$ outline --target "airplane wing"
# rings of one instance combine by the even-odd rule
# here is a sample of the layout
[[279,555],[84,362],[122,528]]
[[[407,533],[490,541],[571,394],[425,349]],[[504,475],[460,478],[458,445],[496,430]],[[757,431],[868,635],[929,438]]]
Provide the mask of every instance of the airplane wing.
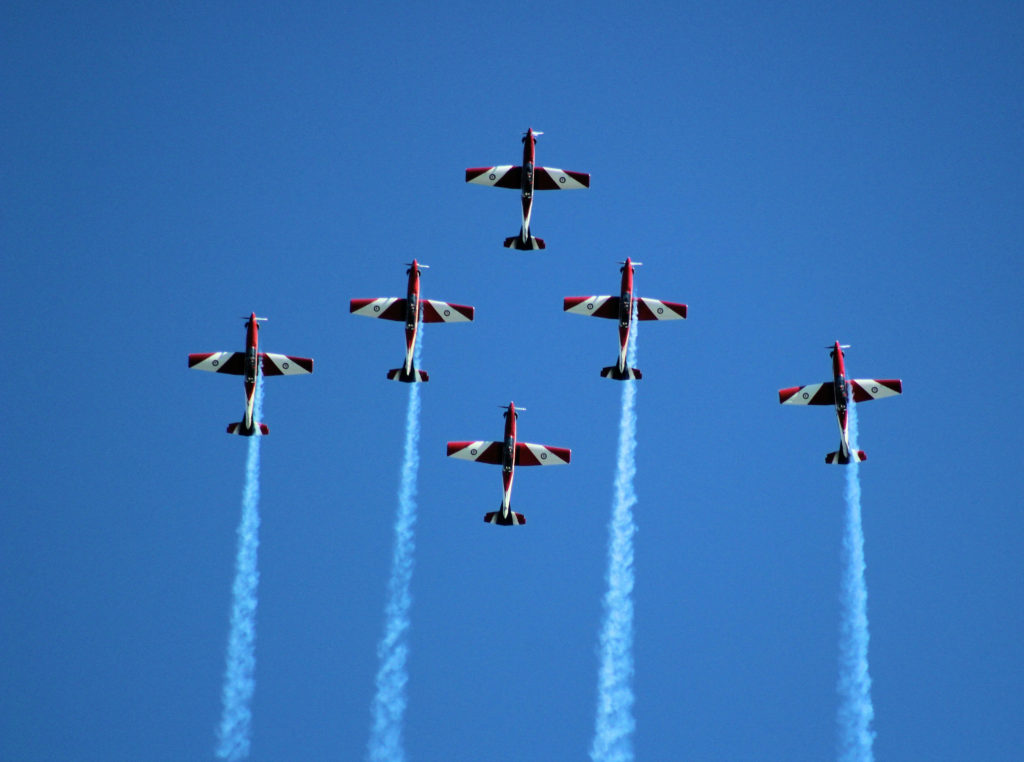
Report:
[[617,319],[619,315],[620,297],[608,295],[598,296],[566,297],[563,301],[563,311],[606,318]]
[[679,303],[668,302],[649,298],[637,297],[633,300],[637,303],[637,320],[658,320],[685,319],[687,315],[687,305]]
[[460,442],[447,442],[447,456],[484,463],[501,465],[502,461],[502,453],[503,443],[498,441],[477,441],[471,442],[464,441]]
[[406,317],[406,298],[390,297],[389,298],[367,299],[353,299],[350,303],[350,312],[355,314],[397,321],[404,321]]
[[835,405],[835,389],[833,381],[822,383],[790,388],[779,390],[779,398],[780,404],[806,405]]
[[474,317],[474,307],[454,304],[436,300],[421,299],[422,309],[422,319],[424,323],[451,322],[459,322],[472,321]]
[[534,190],[558,190],[590,188],[590,177],[589,173],[576,172],[546,167],[535,167],[534,174]]
[[473,168],[466,169],[466,182],[504,188],[521,189],[521,166],[503,165],[501,166]]
[[243,375],[245,371],[245,354],[241,352],[217,352],[213,353],[194,353],[189,355],[189,368],[194,369],[238,375]]
[[554,465],[569,464],[571,457],[571,450],[567,448],[552,447],[544,445],[522,442],[516,442],[515,464],[521,466]]
[[858,403],[875,399],[883,398],[902,394],[902,382],[898,379],[879,380],[873,379],[853,379],[847,381],[853,393],[853,400]]
[[313,372],[313,360],[309,358],[296,357],[272,353],[260,353],[263,376],[308,374]]

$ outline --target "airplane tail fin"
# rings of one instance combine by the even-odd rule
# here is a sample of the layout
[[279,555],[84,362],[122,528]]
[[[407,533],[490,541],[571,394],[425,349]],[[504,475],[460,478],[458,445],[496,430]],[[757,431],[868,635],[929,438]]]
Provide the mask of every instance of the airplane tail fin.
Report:
[[852,461],[860,462],[865,461],[867,457],[865,452],[860,450],[851,451],[851,457],[844,457],[840,449],[839,451],[828,453],[825,457],[826,464],[833,464],[846,465]]
[[502,516],[502,510],[486,513],[483,520],[487,523],[505,526],[522,525],[526,523],[526,519],[524,515],[516,512],[510,511],[507,518]]
[[406,373],[404,366],[402,368],[392,369],[387,372],[387,379],[410,383],[421,382],[425,382],[429,381],[429,374],[425,371],[413,368],[411,373]]
[[252,428],[246,429],[244,422],[229,423],[226,430],[228,434],[244,436],[265,435],[269,435],[269,427],[263,423],[255,423]]
[[621,372],[617,365],[605,367],[601,371],[601,377],[610,378],[617,380],[634,380],[642,378],[642,373],[639,369],[627,367],[625,372]]
[[520,234],[516,236],[505,238],[504,245],[507,248],[511,248],[519,250],[536,250],[545,249],[546,245],[543,239],[528,235],[526,242],[524,243]]

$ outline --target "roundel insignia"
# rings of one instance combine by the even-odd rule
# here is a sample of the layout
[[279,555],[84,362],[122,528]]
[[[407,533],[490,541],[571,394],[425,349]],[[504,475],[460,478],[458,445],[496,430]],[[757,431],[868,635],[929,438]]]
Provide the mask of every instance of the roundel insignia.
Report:
[[660,307],[657,308],[657,313],[659,314],[663,314],[664,310],[664,308]]
[[477,449],[474,448],[470,450],[470,454],[474,456],[476,456],[478,452]]
[[290,367],[288,362],[284,362],[283,364],[282,362],[282,367],[285,371],[286,370]]
[[564,176],[560,176],[562,177],[559,177],[559,183],[563,184],[566,182],[566,178]]
[[594,308],[594,303],[590,302],[586,304],[586,306],[588,310],[593,310]]
[[447,309],[443,313],[445,317],[447,317],[451,315],[451,311]]
[[546,452],[542,452],[540,455],[540,459],[544,461],[547,457],[547,453]]
[[373,308],[375,312],[379,312],[380,310],[380,306],[375,304]]
[[216,360],[216,359],[212,361],[212,365],[216,368],[219,364],[219,360]]
[[494,173],[490,173],[489,175],[489,179],[493,181],[494,180],[496,179],[496,175]]
[[872,386],[871,390],[873,394],[877,393],[879,391],[879,387],[877,386]]
[[803,391],[802,396],[804,399],[808,399],[809,397],[809,393]]

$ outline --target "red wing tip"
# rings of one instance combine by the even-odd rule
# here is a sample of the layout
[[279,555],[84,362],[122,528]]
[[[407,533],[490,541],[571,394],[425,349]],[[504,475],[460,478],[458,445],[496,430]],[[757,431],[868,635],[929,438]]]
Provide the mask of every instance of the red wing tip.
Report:
[[780,404],[784,403],[798,392],[801,387],[794,387],[778,390]]

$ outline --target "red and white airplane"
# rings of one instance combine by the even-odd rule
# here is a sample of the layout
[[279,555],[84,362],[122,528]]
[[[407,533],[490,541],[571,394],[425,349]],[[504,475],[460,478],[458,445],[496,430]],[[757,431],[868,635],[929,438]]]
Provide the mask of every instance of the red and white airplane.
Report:
[[194,353],[189,355],[189,368],[244,376],[246,407],[243,421],[229,424],[226,433],[247,436],[269,434],[269,428],[263,423],[254,421],[254,396],[258,372],[265,376],[311,374],[313,370],[313,359],[258,352],[259,322],[268,318],[257,318],[253,312],[246,321],[246,352]]
[[420,271],[430,267],[419,263],[414,259],[408,266],[408,279],[407,298],[393,297],[370,299],[353,299],[350,303],[350,312],[358,315],[406,322],[406,357],[403,367],[387,371],[387,378],[404,382],[427,382],[430,374],[414,367],[414,354],[419,322],[430,323],[465,322],[474,320],[474,307],[449,303],[436,300],[420,299]]
[[517,409],[511,401],[504,413],[505,421],[504,441],[447,442],[447,456],[483,463],[502,465],[503,497],[499,511],[487,512],[484,517],[484,522],[505,526],[526,524],[525,515],[510,510],[510,498],[515,466],[561,465],[570,463],[571,449],[516,441],[516,419],[519,411],[524,411],[525,407]]
[[543,134],[529,128],[523,138],[523,157],[521,166],[507,165],[488,167],[470,168],[466,169],[466,182],[504,188],[521,190],[522,222],[520,234],[505,239],[503,246],[520,250],[545,249],[545,241],[530,234],[530,222],[534,191],[590,188],[590,175],[586,173],[569,171],[554,168],[535,166],[535,152],[536,136]]
[[643,264],[628,259],[621,263],[622,274],[620,296],[605,295],[595,296],[565,297],[562,310],[572,313],[619,320],[620,350],[617,365],[602,368],[601,377],[623,380],[643,378],[640,369],[628,367],[626,358],[633,315],[633,305],[636,304],[636,320],[663,320],[686,319],[688,305],[642,297],[634,297],[634,268]]
[[840,447],[838,451],[826,454],[825,462],[829,464],[848,464],[853,460],[859,462],[867,459],[864,451],[851,451],[848,434],[848,407],[851,391],[853,402],[858,403],[902,394],[902,382],[898,379],[846,379],[843,349],[850,345],[841,345],[838,341],[830,348],[833,370],[833,381],[778,390],[780,404],[803,405],[834,405],[840,433]]

